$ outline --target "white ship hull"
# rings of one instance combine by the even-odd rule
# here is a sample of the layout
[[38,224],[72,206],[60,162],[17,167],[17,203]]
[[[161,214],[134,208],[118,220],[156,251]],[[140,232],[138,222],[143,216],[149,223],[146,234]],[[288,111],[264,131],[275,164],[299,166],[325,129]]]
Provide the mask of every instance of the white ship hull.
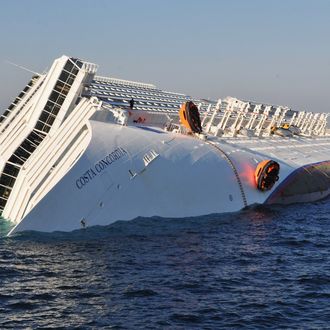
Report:
[[[157,216],[175,218],[238,211],[248,205],[267,203],[286,180],[305,164],[306,158],[311,158],[312,163],[324,163],[329,168],[324,149],[329,148],[330,139],[323,139],[323,149],[315,152],[312,141],[297,139],[296,144],[301,146],[299,151],[308,154],[313,150],[313,155],[302,159],[293,156],[294,146],[288,147],[278,139],[271,139],[264,141],[266,151],[250,150],[238,143],[233,144],[217,139],[210,141],[202,141],[196,138],[179,134],[163,132],[156,128],[151,130],[137,127],[120,126],[107,123],[91,121],[91,140],[85,152],[71,169],[37,205],[23,219],[11,232],[34,230],[46,232],[59,231],[70,231],[87,226],[107,225],[119,220],[130,220],[139,216],[146,217]],[[281,159],[275,158],[281,164],[281,173],[280,178],[271,191],[262,192],[257,189],[254,180],[254,170],[257,163],[266,158],[274,158],[275,152],[282,152]],[[330,193],[330,189],[320,191],[311,186],[307,190],[283,200],[276,199],[270,202],[288,202],[311,201],[326,197]],[[242,185],[242,191],[233,170],[223,154],[208,142],[214,143],[230,157],[236,168]],[[143,157],[147,154],[156,156],[149,164],[145,164]]]

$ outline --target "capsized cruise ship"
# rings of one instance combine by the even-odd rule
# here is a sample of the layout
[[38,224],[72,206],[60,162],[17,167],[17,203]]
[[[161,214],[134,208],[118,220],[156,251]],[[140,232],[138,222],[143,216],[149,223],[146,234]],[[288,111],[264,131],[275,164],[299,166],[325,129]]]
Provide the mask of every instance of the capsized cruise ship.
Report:
[[15,224],[9,235],[25,230],[48,231],[70,231],[95,225],[107,225],[116,221],[155,216],[177,218],[237,211],[254,204],[290,203],[314,201],[327,197],[330,192],[330,137],[327,133],[327,113],[294,111],[290,108],[227,97],[216,101],[194,98],[181,94],[161,90],[150,84],[97,76],[97,65],[75,58],[63,56],[56,59],[47,73],[34,75],[17,97],[0,118],[0,211],[2,216]]

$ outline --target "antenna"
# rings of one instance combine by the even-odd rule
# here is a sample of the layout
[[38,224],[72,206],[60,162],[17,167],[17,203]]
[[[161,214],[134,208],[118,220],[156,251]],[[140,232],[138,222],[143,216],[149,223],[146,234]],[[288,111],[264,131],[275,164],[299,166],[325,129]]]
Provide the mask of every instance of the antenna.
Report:
[[39,73],[24,67],[20,65],[14,63],[7,60],[5,62],[19,68],[34,74],[40,76],[41,74]]

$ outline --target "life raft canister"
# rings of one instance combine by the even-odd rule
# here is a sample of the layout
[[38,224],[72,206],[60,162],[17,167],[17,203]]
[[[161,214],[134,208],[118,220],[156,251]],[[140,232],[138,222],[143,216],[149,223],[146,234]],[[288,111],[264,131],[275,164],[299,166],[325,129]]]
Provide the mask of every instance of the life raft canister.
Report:
[[257,167],[255,173],[255,179],[257,186],[258,189],[262,191],[270,190],[274,185],[279,178],[278,174],[279,176],[280,165],[276,162],[272,160],[265,160],[261,162],[260,162]]
[[201,122],[199,112],[197,107],[192,101],[188,101],[184,103],[183,103],[180,109],[179,114],[180,120],[183,126],[184,126],[191,131],[195,133],[201,133],[202,131]]

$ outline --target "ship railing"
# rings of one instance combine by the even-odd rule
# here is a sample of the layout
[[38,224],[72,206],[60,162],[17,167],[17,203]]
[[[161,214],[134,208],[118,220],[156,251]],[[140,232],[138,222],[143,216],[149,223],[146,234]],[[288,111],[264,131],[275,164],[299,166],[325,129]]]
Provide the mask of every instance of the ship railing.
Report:
[[98,69],[98,65],[90,62],[87,62],[83,61],[83,64],[82,69],[87,72],[93,74],[95,74],[96,73]]
[[116,78],[112,78],[101,76],[95,76],[95,81],[99,81],[107,83],[113,83],[135,87],[140,87],[150,89],[155,89],[156,87],[155,85],[138,82],[121,79]]
[[[204,127],[206,123],[207,119],[209,115],[212,111],[212,106],[213,108],[212,104],[209,104],[207,107],[206,111],[204,112],[203,117],[201,122],[201,126]],[[221,103],[221,100],[220,101]]]
[[[42,77],[45,77],[42,75],[36,75],[38,76],[33,76],[25,87],[22,91],[9,106],[0,117],[0,126],[2,126],[2,123],[7,120],[6,119],[17,115],[17,114],[20,110],[18,109],[22,109],[34,94],[33,90],[37,89],[33,88],[36,82]],[[3,132],[6,128],[9,125],[7,124],[5,128],[0,131]],[[40,82],[39,84],[39,88],[40,86]]]
[[309,122],[306,126],[304,133],[305,133],[310,136],[312,135],[313,131],[313,130],[315,126],[318,121],[318,120],[321,115],[322,114],[316,113],[314,115],[313,113]]
[[235,136],[244,130],[249,132],[248,136],[269,136],[273,133],[273,129],[285,126],[296,126],[303,135],[324,135],[327,124],[327,114],[291,111],[290,107],[284,106],[279,106],[275,107],[270,105],[260,104],[254,104],[253,109],[250,103],[227,97],[224,101],[219,100],[211,115],[209,110],[205,113],[202,121],[204,130],[207,133],[213,134],[216,136]]
[[316,129],[317,136],[318,135],[326,135],[327,133],[327,129],[328,123],[327,118],[329,117],[329,113],[323,113],[323,115],[322,117],[317,124]]
[[39,89],[43,83],[45,77],[43,77],[30,89],[29,93],[23,103],[22,103],[7,117],[5,119],[1,124],[1,132],[0,139],[1,151],[1,155],[5,154],[6,149],[11,146],[13,140],[17,139],[24,126],[25,126],[33,110],[33,106],[34,102],[32,98]]

